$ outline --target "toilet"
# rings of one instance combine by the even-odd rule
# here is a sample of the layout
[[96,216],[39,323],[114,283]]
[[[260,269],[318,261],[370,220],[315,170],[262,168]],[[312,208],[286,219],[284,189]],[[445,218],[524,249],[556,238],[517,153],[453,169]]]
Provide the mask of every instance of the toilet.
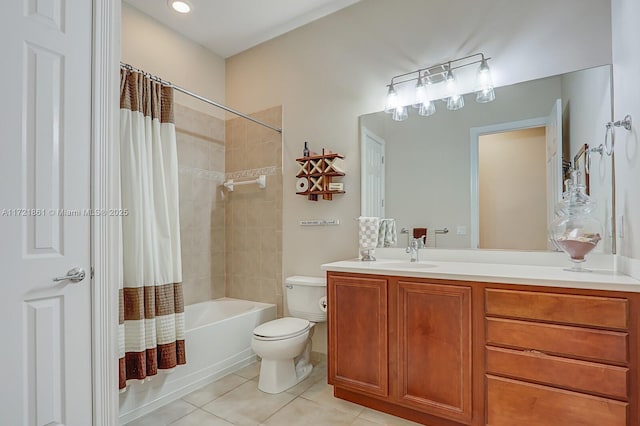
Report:
[[294,276],[286,279],[285,284],[287,307],[291,317],[286,317],[274,320],[261,324],[254,329],[251,345],[254,352],[262,358],[258,387],[261,391],[272,394],[283,392],[308,377],[313,368],[310,361],[311,347],[311,339],[316,322],[326,322],[326,278],[301,276]]

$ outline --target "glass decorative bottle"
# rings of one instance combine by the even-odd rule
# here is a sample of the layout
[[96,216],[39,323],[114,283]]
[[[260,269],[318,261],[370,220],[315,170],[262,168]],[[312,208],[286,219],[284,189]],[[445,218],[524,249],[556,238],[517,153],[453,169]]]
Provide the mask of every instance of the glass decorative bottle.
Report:
[[585,185],[580,183],[580,171],[572,170],[571,179],[565,180],[566,191],[563,195],[563,200],[558,203],[556,210],[557,217],[549,226],[549,237],[556,247],[569,255],[572,267],[567,270],[578,272],[589,271],[581,266],[585,258],[597,245],[601,238],[602,232],[602,226],[600,222],[593,214],[596,204],[585,192]]

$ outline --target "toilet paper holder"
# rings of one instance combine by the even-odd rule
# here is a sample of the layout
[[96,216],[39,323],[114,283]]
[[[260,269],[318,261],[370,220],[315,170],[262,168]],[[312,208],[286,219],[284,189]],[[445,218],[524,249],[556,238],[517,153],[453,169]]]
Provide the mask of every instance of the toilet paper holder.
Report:
[[327,308],[328,305],[326,300],[326,296],[324,296],[318,300],[318,304],[322,312],[326,312]]

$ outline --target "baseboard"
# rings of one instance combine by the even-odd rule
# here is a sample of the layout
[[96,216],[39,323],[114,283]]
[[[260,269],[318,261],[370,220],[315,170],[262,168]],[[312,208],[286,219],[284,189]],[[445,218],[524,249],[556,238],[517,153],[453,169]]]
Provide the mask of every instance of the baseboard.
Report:
[[327,361],[327,354],[325,353],[313,351],[311,353],[311,361],[313,364],[322,363],[326,363]]

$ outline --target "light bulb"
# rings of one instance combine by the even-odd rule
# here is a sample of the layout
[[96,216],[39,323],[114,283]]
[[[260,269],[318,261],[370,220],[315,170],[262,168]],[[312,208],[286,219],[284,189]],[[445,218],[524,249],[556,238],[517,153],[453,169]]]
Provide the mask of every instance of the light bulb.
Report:
[[483,58],[480,66],[477,73],[476,86],[476,101],[480,103],[486,103],[495,100],[495,94],[492,79],[491,73],[488,65],[486,59]]
[[398,106],[398,98],[393,83],[388,86],[389,88],[388,90],[384,112],[392,114],[394,111]]

